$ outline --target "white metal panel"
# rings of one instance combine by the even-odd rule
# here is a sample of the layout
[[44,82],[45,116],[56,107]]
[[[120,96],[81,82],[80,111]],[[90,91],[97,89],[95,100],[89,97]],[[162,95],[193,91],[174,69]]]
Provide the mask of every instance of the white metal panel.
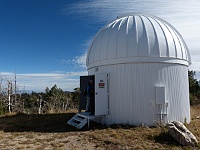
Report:
[[168,26],[167,26],[162,22],[160,20],[156,20],[160,23],[159,24],[161,27],[164,33],[166,40],[165,40],[167,44],[168,52],[169,56],[166,57],[172,57],[176,58],[176,49],[172,34],[168,28]]
[[129,58],[114,59],[106,60],[98,62],[93,63],[88,66],[88,69],[95,67],[101,66],[114,65],[118,64],[133,63],[131,64],[136,63],[134,64],[139,63],[160,63],[177,64],[181,64],[187,66],[190,64],[188,62],[181,59],[171,58],[166,58],[154,57],[154,59],[153,59],[150,57],[127,57]]
[[[87,56],[88,56],[87,59],[87,64],[90,64],[94,63],[94,57],[95,59],[94,52],[95,54],[96,48],[95,47],[94,44],[95,46],[95,42],[94,40],[92,44],[94,47],[91,47],[92,48],[88,51]],[[95,49],[95,51],[93,50]]]
[[107,73],[96,73],[95,76],[95,116],[103,115],[107,115],[108,113],[108,83],[107,79],[108,81]]
[[[99,55],[100,51],[101,46],[100,48],[101,45],[100,44],[102,40],[102,36],[104,33],[104,31],[103,31],[99,33],[95,39],[94,43],[93,44],[91,49],[90,50],[93,57],[94,58],[89,60],[92,60],[89,62],[93,63],[91,62],[96,62],[100,60],[100,55],[99,57],[100,53]],[[93,49],[96,49],[94,52]]]
[[[160,57],[169,57],[168,48],[165,35],[161,27],[157,21],[157,20],[153,18],[149,18],[150,22],[152,23],[152,27],[154,28],[157,39],[158,47],[157,47],[158,49],[156,50],[158,54],[156,54]],[[154,55],[156,55],[155,53]]]
[[128,22],[127,25],[127,36],[126,41],[127,53],[127,57],[136,56],[138,56],[137,45],[137,35],[135,22],[135,18],[133,16],[129,16]]
[[187,60],[187,53],[184,46],[182,39],[177,35],[177,32],[176,34],[181,46],[180,46],[182,53],[182,58]]
[[108,46],[107,53],[107,59],[116,58],[117,56],[117,51],[116,47],[117,43],[118,27],[118,26],[120,23],[119,21],[115,23],[117,24],[113,27],[112,26],[110,27],[112,30],[110,34],[108,43],[107,48]]
[[[185,121],[190,122],[189,93],[188,79],[187,74],[188,70],[187,66],[191,63],[190,55],[183,39],[179,33],[170,25],[161,19],[152,16],[140,15],[132,15],[127,17],[127,21],[123,21],[124,18],[120,18],[109,24],[98,33],[87,56],[87,63],[89,74],[94,74],[97,67],[98,67],[98,72],[110,72],[110,111],[109,109],[110,114],[105,117],[104,122],[108,124],[118,123],[140,125],[143,123],[147,125],[152,125],[157,121],[156,112],[156,87],[165,87],[165,102],[169,101],[167,121],[172,121],[174,120],[183,122]],[[108,36],[105,39],[102,35]],[[126,54],[126,57],[122,57]]]
[[127,19],[125,18],[123,19],[122,19],[118,29],[119,29],[117,39],[117,43],[116,47],[117,51],[117,58],[124,57],[126,57],[126,41],[127,33],[126,35],[127,23]]
[[157,58],[169,59],[173,58],[177,58],[177,60],[184,60],[178,63],[185,61],[191,63],[190,55],[187,47],[183,39],[179,33],[169,24],[163,20],[159,18],[153,16],[145,15],[140,15],[136,14],[125,17],[117,19],[100,30],[96,36],[93,43],[90,48],[90,51],[87,56],[87,66],[97,62],[101,62],[103,59],[108,61],[114,59],[120,59],[125,57],[129,58],[136,57],[151,57],[152,59]]
[[138,52],[139,56],[149,56],[149,50],[148,39],[146,30],[146,26],[141,18],[142,17],[136,17],[137,26],[138,38]]
[[[122,64],[106,66],[100,66],[98,70],[101,72],[110,72],[110,79],[109,110],[109,115],[105,116],[104,123],[109,124],[121,123],[125,124],[140,125],[143,123],[150,126],[155,124],[157,120],[156,113],[156,101],[155,86],[165,86],[166,99],[169,103],[168,108],[168,122],[174,120],[182,122],[186,120],[189,124],[190,120],[189,90],[187,74],[187,67],[182,65],[174,64],[143,63],[145,64]],[[88,73],[94,73],[94,69],[90,69]]]
[[[147,26],[146,30],[147,30],[148,35],[149,49],[149,56],[156,57],[160,57],[160,53],[158,41],[158,37],[156,29],[158,27],[153,25],[152,21],[156,22],[150,18],[146,18],[145,20],[144,18],[144,21]],[[165,50],[166,45],[163,47],[161,48]],[[164,33],[160,34],[163,35],[163,34]],[[160,38],[159,41],[161,41]],[[157,25],[157,23],[155,24]],[[165,41],[164,39],[163,41]]]
[[182,59],[183,57],[182,53],[182,49],[179,41],[176,34],[175,33],[168,25],[168,28],[170,31],[173,37],[174,42],[175,46],[176,51],[175,49],[176,54],[176,58],[178,58]]
[[165,104],[166,103],[165,92],[165,87],[156,87],[156,104]]
[[102,40],[100,44],[99,42],[100,49],[99,54],[100,52],[100,60],[104,60],[107,59],[107,48],[109,40],[109,37],[112,30],[111,28],[108,28],[104,29],[104,34],[102,36]]

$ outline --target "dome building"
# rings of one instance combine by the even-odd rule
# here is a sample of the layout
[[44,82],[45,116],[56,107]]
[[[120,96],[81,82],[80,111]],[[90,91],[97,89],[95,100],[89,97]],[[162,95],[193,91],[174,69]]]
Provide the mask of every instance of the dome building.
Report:
[[[100,121],[104,124],[119,124],[142,125],[151,126],[158,122],[162,122],[166,123],[171,121],[190,122],[189,86],[188,81],[188,67],[191,63],[190,55],[187,46],[179,32],[171,25],[165,21],[155,16],[139,14],[134,14],[118,18],[105,26],[98,32],[94,38],[88,51],[86,63],[88,72],[88,75],[94,75],[100,73],[108,73],[108,97],[107,106],[108,114],[101,118]],[[98,108],[98,103],[94,106]]]

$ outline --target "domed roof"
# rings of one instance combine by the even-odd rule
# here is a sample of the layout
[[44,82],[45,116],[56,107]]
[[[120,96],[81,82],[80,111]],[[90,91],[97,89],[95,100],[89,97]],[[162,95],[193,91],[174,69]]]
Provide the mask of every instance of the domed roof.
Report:
[[189,66],[191,64],[191,60],[189,52],[185,42],[179,32],[167,22],[155,16],[134,14],[134,15],[125,16],[117,19],[103,27],[96,35],[88,51],[87,56],[86,64],[88,69],[94,67],[105,65],[109,65],[123,63],[154,62],[177,63]]

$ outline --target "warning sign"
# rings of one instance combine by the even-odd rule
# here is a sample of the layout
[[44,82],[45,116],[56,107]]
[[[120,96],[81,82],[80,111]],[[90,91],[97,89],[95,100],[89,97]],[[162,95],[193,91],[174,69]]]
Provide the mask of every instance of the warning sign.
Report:
[[105,88],[105,83],[99,83],[99,88]]

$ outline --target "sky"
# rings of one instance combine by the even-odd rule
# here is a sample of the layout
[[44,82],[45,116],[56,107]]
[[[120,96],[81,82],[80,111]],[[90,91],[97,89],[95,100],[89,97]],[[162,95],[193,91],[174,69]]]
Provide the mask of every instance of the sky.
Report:
[[169,0],[168,1],[154,0],[81,0],[0,0],[0,75],[2,85],[6,86],[8,80],[14,82],[16,73],[18,91],[29,91],[42,92],[48,87],[50,88],[56,84],[60,88],[67,91],[73,91],[74,88],[79,87],[79,80],[81,75],[87,75],[87,69],[85,63],[87,51],[94,36],[102,27],[120,16],[133,13],[143,13],[158,16],[174,26],[180,33],[184,39],[189,49],[191,56],[192,64],[188,69],[196,71],[196,78],[200,80],[200,24],[200,0],[183,0],[179,1]]

